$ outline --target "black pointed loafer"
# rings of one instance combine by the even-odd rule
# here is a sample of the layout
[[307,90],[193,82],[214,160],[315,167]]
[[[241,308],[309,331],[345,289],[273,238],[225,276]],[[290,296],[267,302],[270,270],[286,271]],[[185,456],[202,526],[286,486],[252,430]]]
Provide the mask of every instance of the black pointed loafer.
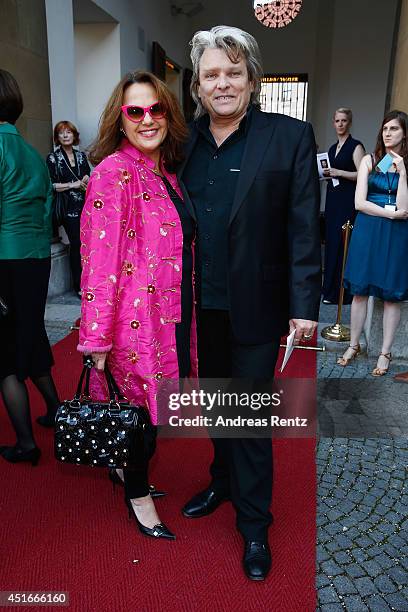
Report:
[[195,495],[182,509],[182,514],[188,518],[198,518],[206,516],[213,512],[225,501],[229,500],[229,496],[225,494],[219,493],[210,487]]
[[243,566],[245,574],[250,580],[257,581],[261,581],[265,579],[271,568],[271,554],[268,542],[252,541],[245,541],[245,546],[243,560]]
[[175,540],[176,538],[175,534],[163,523],[161,522],[157,524],[152,528],[148,528],[139,521],[135,513],[131,501],[125,497],[125,503],[128,507],[129,519],[133,518],[135,521],[140,532],[144,535],[150,537],[159,538],[163,538],[169,540]]

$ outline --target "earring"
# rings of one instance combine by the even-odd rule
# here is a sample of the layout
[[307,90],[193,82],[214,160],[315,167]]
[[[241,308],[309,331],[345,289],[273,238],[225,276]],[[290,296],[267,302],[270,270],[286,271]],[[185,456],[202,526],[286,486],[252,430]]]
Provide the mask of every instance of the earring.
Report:
[[121,131],[125,137],[126,135],[126,134],[122,126],[120,129],[120,133]]

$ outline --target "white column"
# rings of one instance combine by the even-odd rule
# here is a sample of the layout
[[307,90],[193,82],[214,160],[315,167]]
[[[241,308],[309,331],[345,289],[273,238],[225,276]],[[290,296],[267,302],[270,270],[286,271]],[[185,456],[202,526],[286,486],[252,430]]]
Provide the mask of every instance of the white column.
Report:
[[53,126],[60,120],[69,120],[77,125],[77,107],[74,33],[72,0],[45,0],[47,24],[48,50],[49,60],[52,115]]

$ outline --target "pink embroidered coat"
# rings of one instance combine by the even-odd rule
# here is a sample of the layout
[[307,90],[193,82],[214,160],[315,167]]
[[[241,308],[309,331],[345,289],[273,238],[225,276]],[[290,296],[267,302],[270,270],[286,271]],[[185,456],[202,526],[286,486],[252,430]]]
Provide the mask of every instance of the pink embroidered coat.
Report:
[[[82,352],[109,352],[108,363],[119,387],[131,402],[148,406],[153,424],[157,422],[157,391],[161,380],[178,378],[178,365],[175,334],[175,323],[181,320],[181,291],[183,235],[179,216],[160,177],[153,172],[154,162],[123,139],[120,149],[101,162],[92,173],[81,218],[82,292],[82,311],[78,350]],[[96,399],[106,398],[102,373],[93,370],[91,380],[91,396]],[[190,336],[191,376],[197,376],[196,329],[193,313]],[[182,196],[175,175],[165,173],[173,188]]]

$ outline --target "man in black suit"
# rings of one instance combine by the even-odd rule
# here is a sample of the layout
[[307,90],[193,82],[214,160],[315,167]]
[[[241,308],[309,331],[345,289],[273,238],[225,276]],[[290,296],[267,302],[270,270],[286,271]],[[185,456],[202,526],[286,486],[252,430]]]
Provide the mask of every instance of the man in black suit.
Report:
[[[259,110],[260,83],[262,72],[260,53],[255,38],[237,28],[218,26],[209,31],[197,32],[193,38],[191,55],[193,66],[192,95],[197,103],[196,120],[193,124],[185,162],[180,172],[194,207],[198,225],[196,269],[199,374],[200,378],[272,379],[282,335],[296,328],[296,339],[311,337],[317,325],[320,291],[319,191],[313,130],[309,124],[282,115],[265,113]],[[246,575],[253,580],[263,580],[272,566],[267,532],[272,519],[269,508],[272,494],[272,446],[270,438],[220,439],[214,438],[214,461],[210,469],[212,479],[208,488],[194,496],[182,509],[186,517],[197,518],[210,514],[225,500],[231,499],[237,514],[237,527],[245,541],[243,564]]]

